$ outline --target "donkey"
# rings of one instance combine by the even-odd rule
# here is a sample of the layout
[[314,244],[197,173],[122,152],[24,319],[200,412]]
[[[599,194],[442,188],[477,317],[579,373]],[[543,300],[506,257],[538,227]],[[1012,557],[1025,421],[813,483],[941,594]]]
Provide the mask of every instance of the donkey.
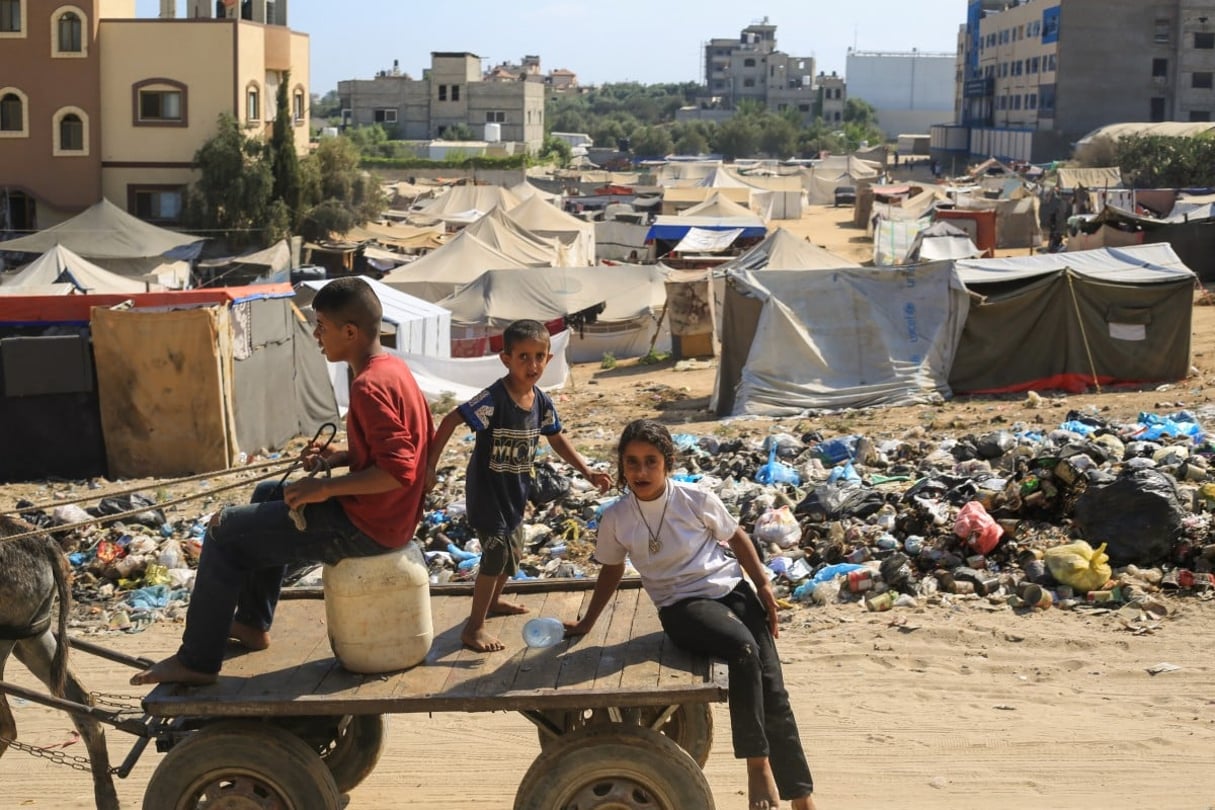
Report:
[[[56,542],[44,533],[16,540],[4,539],[31,531],[35,528],[23,521],[0,514],[0,680],[3,680],[5,664],[11,651],[57,697],[83,704],[92,704],[91,698],[67,665],[68,652],[67,625],[70,608],[67,562]],[[99,722],[85,715],[73,714],[72,721],[85,743],[93,775],[95,802],[98,810],[118,810],[119,804],[110,769],[110,763],[103,730]],[[16,740],[16,724],[4,693],[0,691],[0,756],[9,747],[7,740]],[[51,631],[53,609],[56,595],[59,603],[57,633]]]

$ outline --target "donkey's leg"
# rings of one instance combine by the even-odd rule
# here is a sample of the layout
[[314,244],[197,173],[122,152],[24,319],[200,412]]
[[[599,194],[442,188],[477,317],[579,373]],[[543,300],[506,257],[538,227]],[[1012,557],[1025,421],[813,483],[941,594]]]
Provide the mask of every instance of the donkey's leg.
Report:
[[[9,745],[3,740],[15,740],[17,731],[15,721],[8,703],[6,694],[0,692],[0,755],[2,757]],[[5,664],[16,642],[5,640],[0,640],[0,681],[4,678]]]
[[[103,728],[99,722],[84,715],[72,713],[72,722],[84,741],[90,762],[94,784],[95,800],[98,810],[118,810],[119,803],[110,771],[110,762]],[[17,644],[15,651],[18,658],[40,680],[49,686],[53,682],[51,666],[56,648],[56,642],[52,632],[48,631],[37,638],[23,640]],[[75,675],[69,669],[65,683],[64,698],[81,704],[92,705],[93,701]]]

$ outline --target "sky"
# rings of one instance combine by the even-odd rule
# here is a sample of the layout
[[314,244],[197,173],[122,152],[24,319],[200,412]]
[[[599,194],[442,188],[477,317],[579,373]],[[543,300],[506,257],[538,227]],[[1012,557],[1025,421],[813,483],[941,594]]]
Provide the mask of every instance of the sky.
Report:
[[[793,56],[815,56],[819,71],[845,73],[847,48],[869,51],[902,51],[955,52],[958,28],[965,20],[967,0],[769,0],[765,4],[732,0],[601,0],[592,3],[581,0],[471,0],[440,2],[416,0],[289,0],[289,27],[311,35],[311,92],[322,94],[336,88],[339,79],[369,79],[398,60],[401,70],[419,79],[432,51],[468,51],[483,57],[485,68],[508,60],[517,64],[524,54],[539,54],[543,72],[562,67],[575,71],[582,85],[624,81],[648,83],[702,81],[702,46],[708,39],[736,37],[744,27],[765,17],[776,26],[777,48]],[[159,12],[159,0],[136,0],[139,17],[155,17]],[[178,0],[178,14],[184,15],[185,0]]]

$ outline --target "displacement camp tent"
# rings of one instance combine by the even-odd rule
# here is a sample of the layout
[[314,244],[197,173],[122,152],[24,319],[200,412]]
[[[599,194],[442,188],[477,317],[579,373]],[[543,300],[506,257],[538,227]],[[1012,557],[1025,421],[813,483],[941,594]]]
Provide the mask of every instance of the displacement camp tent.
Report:
[[719,269],[732,271],[753,270],[787,270],[832,269],[861,266],[859,264],[844,258],[795,235],[785,228],[778,228],[746,252]]
[[149,285],[154,290],[164,289],[158,285],[151,285],[147,282],[109,272],[87,261],[61,245],[57,245],[0,284],[0,295],[20,294],[24,291],[59,284],[67,284],[71,291],[79,293],[141,293],[149,291]]
[[974,258],[982,257],[983,253],[970,238],[966,230],[951,224],[946,220],[939,220],[917,234],[909,253],[909,261],[914,263]]
[[952,395],[947,378],[969,306],[966,292],[950,262],[903,268],[846,268],[830,270],[731,272],[722,317],[721,353],[712,404],[718,415],[791,415],[805,410],[937,402]]
[[381,280],[390,287],[432,303],[452,294],[457,288],[474,280],[488,269],[526,267],[524,263],[493,248],[466,231],[462,231],[441,248],[386,274]]
[[[555,268],[546,270],[490,270],[439,304],[452,312],[453,329],[464,326],[466,338],[498,336],[513,320],[528,318],[547,323],[563,320],[575,330],[570,345],[570,360],[577,363],[601,359],[606,352],[618,358],[644,355],[649,350],[665,300],[665,270],[655,266],[621,265],[608,267]],[[656,350],[670,350],[669,330],[660,331]]]
[[[129,214],[107,200],[103,199],[75,217],[39,232],[3,243],[3,251],[43,254],[59,245],[111,272],[132,277],[154,274],[172,286],[172,278],[181,278],[183,267],[188,281],[188,263],[179,260],[178,252],[190,245],[196,253],[202,242],[197,237],[179,233],[152,225]],[[171,250],[178,259],[165,258]]]
[[1069,236],[1067,242],[1068,252],[1161,243],[1168,244],[1187,267],[1196,272],[1203,281],[1215,281],[1215,218],[1210,217],[1209,209],[1205,211],[1200,208],[1163,219],[1142,216],[1114,206],[1107,206],[1093,218],[1078,225],[1077,231]]
[[1193,290],[1196,276],[1167,244],[1013,258],[957,261],[958,275],[974,297],[949,378],[953,390],[968,393],[1058,389],[1079,393],[1094,385],[1183,379],[1189,372]]
[[460,185],[449,188],[446,193],[415,207],[415,211],[423,216],[458,224],[470,224],[483,215],[497,207],[509,210],[519,205],[520,201],[515,195],[501,186],[481,185]]
[[228,468],[241,454],[277,449],[299,434],[311,435],[320,423],[336,419],[337,411],[323,360],[307,323],[292,305],[287,284],[153,293],[0,298],[0,362],[3,372],[0,418],[22,427],[11,432],[0,460],[0,480],[17,480],[52,475],[73,478],[107,475],[113,479],[181,475]]
[[591,266],[595,261],[595,227],[593,223],[575,217],[561,210],[538,195],[535,195],[508,211],[508,217],[531,233],[541,237],[555,239],[566,247],[569,266]]
[[559,240],[545,238],[531,232],[513,220],[500,208],[496,208],[463,230],[489,246],[525,265],[537,267],[560,266],[568,264],[568,251]]
[[740,217],[749,218],[757,216],[748,207],[732,200],[718,192],[716,192],[702,203],[679,212],[679,216],[722,217]]

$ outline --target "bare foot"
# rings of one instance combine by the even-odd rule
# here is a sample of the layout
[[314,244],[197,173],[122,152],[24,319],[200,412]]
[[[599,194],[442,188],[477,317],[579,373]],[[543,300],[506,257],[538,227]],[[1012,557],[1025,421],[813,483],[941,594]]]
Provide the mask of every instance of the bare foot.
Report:
[[266,631],[234,620],[231,625],[229,636],[233,638],[245,648],[252,651],[259,651],[267,649],[270,644],[270,634]]
[[466,628],[461,635],[461,640],[465,646],[476,652],[491,652],[504,650],[505,646],[499,639],[489,634],[482,628],[471,630]]
[[748,804],[749,810],[778,810],[780,806],[777,789],[768,759],[765,757],[747,758],[748,786]]
[[501,601],[497,600],[489,606],[488,615],[492,616],[513,615],[525,614],[529,612],[527,607],[521,604]]
[[175,654],[155,664],[151,667],[133,676],[130,680],[130,684],[135,686],[163,683],[174,683],[188,685],[205,685],[214,684],[217,680],[217,674],[200,672],[186,667]]

